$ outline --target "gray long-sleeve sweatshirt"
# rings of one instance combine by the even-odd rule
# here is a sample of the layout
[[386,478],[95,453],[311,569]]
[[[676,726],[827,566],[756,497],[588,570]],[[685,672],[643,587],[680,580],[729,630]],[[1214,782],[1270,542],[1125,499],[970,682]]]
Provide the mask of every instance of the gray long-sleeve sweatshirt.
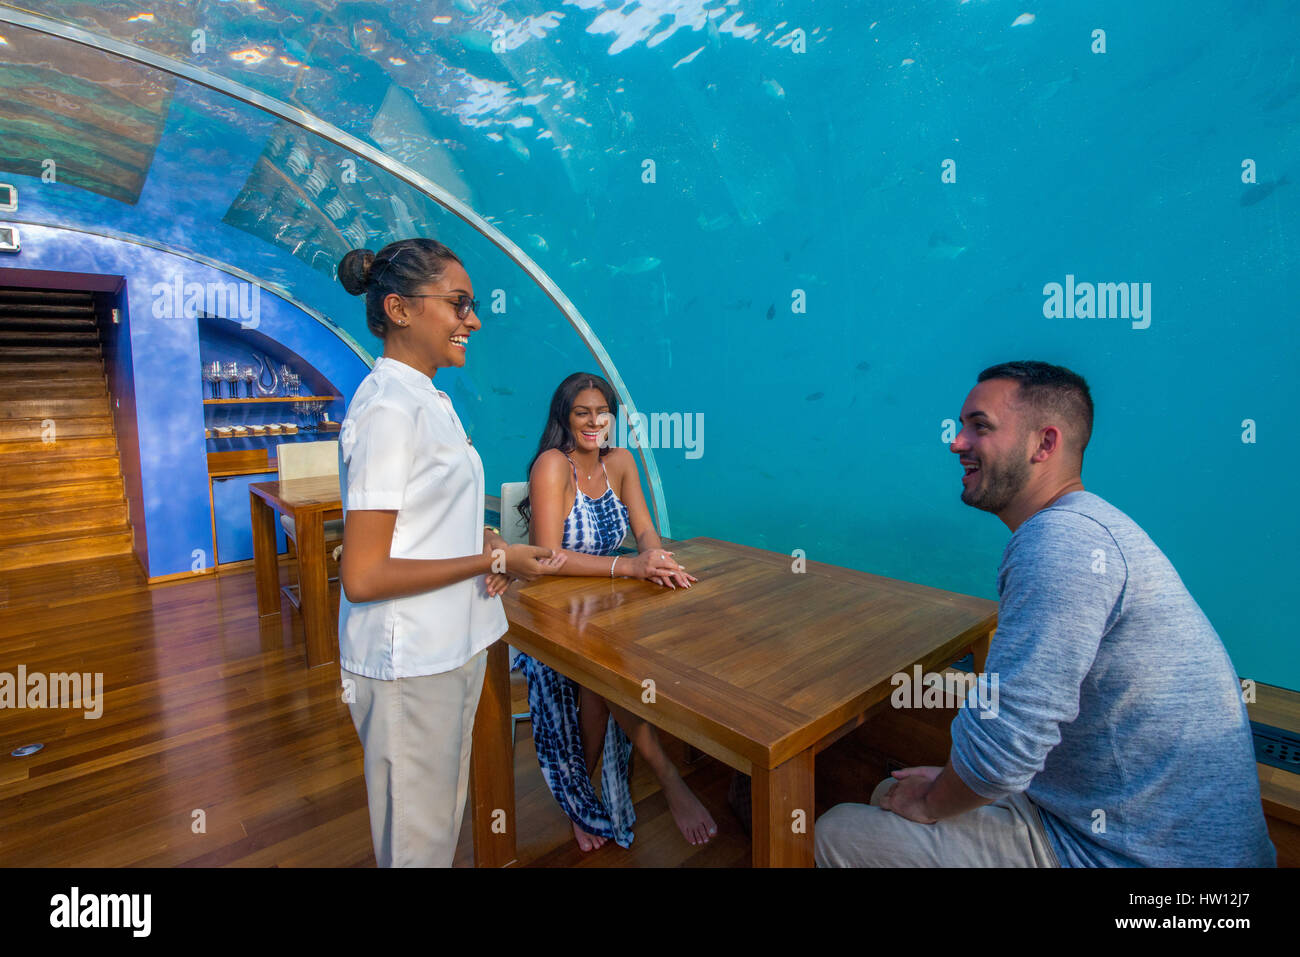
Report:
[[1008,542],[998,574],[999,621],[985,667],[999,687],[997,714],[989,721],[965,707],[952,723],[952,764],[969,788],[990,799],[1021,790],[1038,806],[1051,845],[1062,866],[1274,866],[1277,858],[1265,826],[1248,718],[1238,678],[1218,635],[1165,556],[1135,522],[1098,496],[1084,491],[1067,494],[1023,523]]

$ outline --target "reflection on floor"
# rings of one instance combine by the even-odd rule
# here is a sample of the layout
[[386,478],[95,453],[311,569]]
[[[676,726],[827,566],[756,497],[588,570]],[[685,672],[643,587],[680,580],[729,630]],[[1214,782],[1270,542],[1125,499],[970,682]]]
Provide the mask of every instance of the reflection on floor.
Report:
[[[359,742],[340,694],[337,667],[306,670],[301,622],[285,600],[281,615],[258,620],[251,568],[149,588],[131,557],[0,572],[0,672],[99,673],[103,675],[103,717],[87,721],[81,709],[22,709],[7,712],[0,726],[0,866],[373,866]],[[748,866],[750,843],[726,799],[732,771],[706,755],[688,764],[685,746],[665,737],[665,747],[719,825],[719,835],[707,846],[694,849],[682,838],[644,761],[633,762],[636,839],[627,851],[611,844],[583,855],[538,771],[528,723],[520,723],[515,757],[521,866]],[[943,763],[951,714],[918,711],[888,713],[818,756],[818,812],[838,800],[861,800],[886,772],[888,762]],[[1300,864],[1300,822],[1269,818],[1282,863]],[[467,867],[473,860],[467,820],[455,863]],[[11,750],[34,741],[45,744],[41,751],[23,758],[8,757]],[[524,686],[514,677],[515,712],[526,710]]]

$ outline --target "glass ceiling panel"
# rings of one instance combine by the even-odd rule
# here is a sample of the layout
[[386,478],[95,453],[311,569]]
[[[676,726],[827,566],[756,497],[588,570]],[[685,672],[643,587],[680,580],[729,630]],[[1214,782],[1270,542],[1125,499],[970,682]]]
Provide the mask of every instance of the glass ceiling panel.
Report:
[[[0,142],[21,142],[21,153],[0,164],[5,174],[19,173],[22,214],[44,222],[136,237],[242,269],[323,314],[375,356],[383,346],[365,327],[363,298],[347,296],[335,279],[336,264],[350,248],[378,249],[390,241],[415,235],[437,237],[462,257],[480,300],[484,329],[474,337],[468,367],[439,373],[439,386],[451,394],[468,429],[477,436],[491,485],[523,478],[544,421],[545,402],[538,397],[574,370],[598,370],[591,353],[561,313],[515,263],[469,226],[405,182],[315,134],[188,81],[80,45],[17,27],[5,26],[5,56],[20,67],[0,73],[86,122],[72,133],[58,116],[34,123],[27,104],[0,106]],[[410,99],[395,88],[371,124],[377,140],[427,174],[439,172],[436,150],[403,134]],[[119,101],[155,104],[156,126],[122,122],[106,107]],[[140,155],[129,148],[143,139],[150,147],[148,159],[129,182],[111,160]],[[42,163],[54,160],[54,182],[41,181]]]

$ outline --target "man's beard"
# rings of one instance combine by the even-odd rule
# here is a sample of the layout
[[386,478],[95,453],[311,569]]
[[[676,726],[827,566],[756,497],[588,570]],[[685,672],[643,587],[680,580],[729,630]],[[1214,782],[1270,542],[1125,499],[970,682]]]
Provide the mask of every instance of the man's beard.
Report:
[[995,462],[981,460],[976,483],[962,491],[961,499],[965,504],[997,514],[1006,509],[1029,481],[1031,464],[1018,453],[1007,455],[1005,461]]

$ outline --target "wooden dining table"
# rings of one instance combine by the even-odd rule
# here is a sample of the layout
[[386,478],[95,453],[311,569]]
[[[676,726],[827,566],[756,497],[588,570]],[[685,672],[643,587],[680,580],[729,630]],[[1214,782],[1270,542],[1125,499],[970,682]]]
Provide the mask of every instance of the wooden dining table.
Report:
[[293,517],[298,560],[298,604],[303,620],[308,668],[330,663],[337,659],[337,607],[330,599],[324,524],[328,520],[341,518],[343,514],[339,476],[330,475],[249,484],[249,492],[258,611],[260,618],[280,613],[279,571],[275,524],[277,511]]
[[668,545],[676,560],[700,580],[690,588],[671,590],[642,580],[555,576],[512,586],[505,596],[509,635],[489,648],[488,669],[475,724],[470,786],[476,866],[504,866],[517,862],[507,643],[751,778],[753,866],[812,866],[815,755],[864,722],[874,706],[888,707],[895,674],[911,674],[915,664],[934,672],[973,652],[980,671],[996,624],[996,602],[713,539],[697,538]]

